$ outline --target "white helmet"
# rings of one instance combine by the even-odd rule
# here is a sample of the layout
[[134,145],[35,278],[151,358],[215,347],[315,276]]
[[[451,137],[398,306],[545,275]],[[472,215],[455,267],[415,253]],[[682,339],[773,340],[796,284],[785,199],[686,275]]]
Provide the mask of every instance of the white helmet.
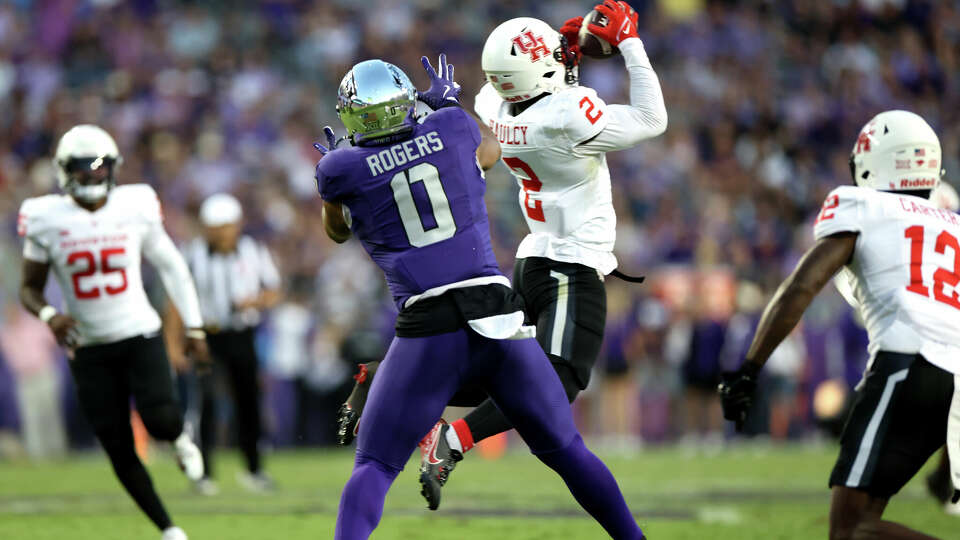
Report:
[[885,191],[900,191],[933,190],[939,185],[943,172],[941,168],[941,148],[938,137],[925,120],[915,113],[901,110],[893,110],[880,113],[868,122],[861,131],[854,146],[850,160],[851,172],[857,185]]
[[[59,186],[65,192],[82,201],[93,202],[103,198],[115,184],[113,173],[115,167],[122,163],[122,157],[114,140],[106,131],[96,125],[82,124],[73,127],[60,138],[53,161]],[[71,175],[81,169],[96,171],[103,167],[104,180],[97,184],[82,185],[74,180]]]
[[495,28],[487,39],[482,52],[482,68],[487,78],[499,95],[507,102],[521,102],[548,92],[552,93],[577,84],[577,72],[576,61],[561,35],[546,23],[535,18],[521,17],[506,21]]

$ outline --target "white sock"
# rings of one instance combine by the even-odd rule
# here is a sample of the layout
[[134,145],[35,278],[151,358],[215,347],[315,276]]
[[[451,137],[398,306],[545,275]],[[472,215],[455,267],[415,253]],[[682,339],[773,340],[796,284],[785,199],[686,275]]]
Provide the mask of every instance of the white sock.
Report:
[[446,438],[447,442],[451,449],[458,451],[462,454],[463,452],[463,448],[454,428],[450,427],[446,433]]

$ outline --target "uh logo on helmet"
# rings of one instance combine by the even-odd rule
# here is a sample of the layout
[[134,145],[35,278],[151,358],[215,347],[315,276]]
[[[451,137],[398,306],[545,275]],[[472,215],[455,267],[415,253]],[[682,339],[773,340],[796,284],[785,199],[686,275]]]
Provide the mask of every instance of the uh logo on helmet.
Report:
[[865,125],[858,136],[850,157],[850,168],[856,185],[884,191],[903,191],[932,190],[937,187],[944,172],[941,168],[941,149],[938,137],[926,121],[915,113],[901,110],[892,110],[879,113]]
[[534,98],[546,92],[554,93],[577,84],[577,68],[574,62],[565,61],[573,56],[567,52],[565,41],[560,34],[546,23],[535,18],[521,17],[506,21],[493,30],[486,40],[482,53],[482,68],[489,82],[506,102],[519,102]]

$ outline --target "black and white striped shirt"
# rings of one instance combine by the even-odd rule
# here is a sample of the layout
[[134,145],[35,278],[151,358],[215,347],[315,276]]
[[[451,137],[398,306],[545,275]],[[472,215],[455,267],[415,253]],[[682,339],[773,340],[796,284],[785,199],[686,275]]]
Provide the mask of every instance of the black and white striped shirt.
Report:
[[265,289],[280,289],[281,282],[279,274],[267,247],[248,236],[241,236],[238,240],[236,250],[231,253],[215,253],[203,237],[194,239],[185,249],[185,256],[196,284],[204,326],[212,329],[241,330],[255,326],[260,322],[260,313],[255,309],[236,310],[234,306],[238,303],[255,298]]

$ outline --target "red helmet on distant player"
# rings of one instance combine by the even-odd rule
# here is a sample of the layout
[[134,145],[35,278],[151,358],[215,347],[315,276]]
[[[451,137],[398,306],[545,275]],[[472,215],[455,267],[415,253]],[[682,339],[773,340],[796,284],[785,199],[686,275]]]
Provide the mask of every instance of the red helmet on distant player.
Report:
[[561,34],[544,22],[535,18],[521,17],[506,21],[493,30],[485,43],[482,54],[482,68],[493,87],[504,100],[510,102],[519,102],[534,98],[546,92],[554,93],[577,84],[577,70],[575,56]]
[[943,175],[940,142],[934,131],[924,119],[912,112],[900,110],[892,110],[880,113],[868,122],[862,129],[853,148],[850,160],[851,172],[857,185],[884,191],[902,191],[933,190],[938,186]]

